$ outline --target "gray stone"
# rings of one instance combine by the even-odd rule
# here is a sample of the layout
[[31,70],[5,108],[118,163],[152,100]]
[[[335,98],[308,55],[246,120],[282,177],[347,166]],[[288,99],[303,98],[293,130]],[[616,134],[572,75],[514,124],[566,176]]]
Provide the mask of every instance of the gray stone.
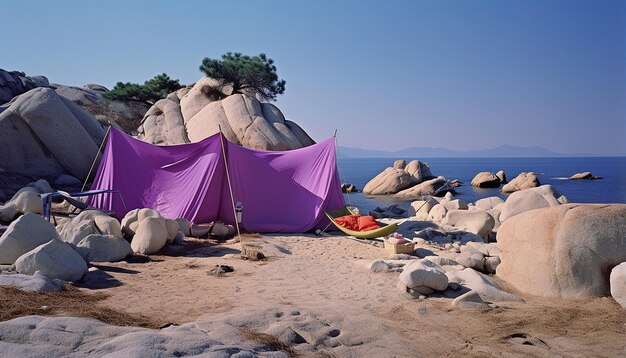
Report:
[[500,186],[500,178],[494,174],[490,172],[480,172],[472,179],[471,184],[472,186],[482,188],[496,188]]
[[78,243],[77,247],[87,249],[87,253],[86,257],[88,262],[112,262],[121,260],[130,255],[132,255],[133,251],[130,244],[122,238],[110,235],[104,235],[92,234],[87,236]]
[[22,255],[15,262],[16,272],[23,274],[33,274],[37,272],[50,278],[76,282],[81,280],[87,269],[87,265],[81,256],[77,253],[67,244],[60,240],[52,240]]
[[561,196],[556,189],[549,185],[544,185],[537,188],[529,189],[511,194],[502,206],[499,218],[502,223],[514,216],[530,210],[560,205],[562,204],[556,199]]
[[538,179],[536,174],[531,172],[530,173],[522,172],[518,176],[502,187],[501,191],[504,193],[512,193],[518,191],[536,187],[540,186],[541,184]]
[[59,237],[53,225],[45,220],[39,215],[30,213],[21,216],[16,220],[12,222],[0,238],[0,264],[13,264],[22,255],[34,249],[40,245],[48,242],[52,240],[59,240]]
[[492,301],[502,301],[523,302],[523,300],[517,296],[507,292],[493,279],[470,268],[466,268],[459,271],[452,271],[446,272],[450,282],[455,282],[463,285],[477,292],[482,297]]
[[454,307],[464,309],[472,309],[482,311],[486,311],[490,309],[490,306],[484,302],[478,293],[472,290],[452,300],[452,306]]

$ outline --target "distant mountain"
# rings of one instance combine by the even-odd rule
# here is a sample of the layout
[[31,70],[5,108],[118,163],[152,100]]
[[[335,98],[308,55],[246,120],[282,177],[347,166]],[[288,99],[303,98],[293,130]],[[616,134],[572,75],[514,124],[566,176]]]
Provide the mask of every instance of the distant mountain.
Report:
[[445,157],[593,157],[598,155],[586,153],[557,153],[541,147],[536,146],[530,147],[523,147],[508,145],[501,145],[495,148],[466,151],[457,151],[444,148],[422,147],[413,147],[391,152],[350,147],[338,147],[338,153],[339,157],[348,158],[420,158]]

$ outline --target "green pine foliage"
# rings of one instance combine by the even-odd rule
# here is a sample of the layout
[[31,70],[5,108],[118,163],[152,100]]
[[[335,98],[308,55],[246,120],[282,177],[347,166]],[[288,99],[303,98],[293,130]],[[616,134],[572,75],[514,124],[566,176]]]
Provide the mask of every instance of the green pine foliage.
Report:
[[261,95],[265,100],[276,100],[277,95],[284,93],[286,81],[278,78],[274,61],[262,53],[257,56],[250,56],[229,52],[222,56],[222,60],[216,59],[204,58],[199,69],[209,77],[222,81],[222,85],[233,85],[233,93],[242,93],[250,90]]
[[153,103],[164,98],[170,93],[182,88],[178,80],[172,80],[167,74],[163,73],[149,80],[145,81],[143,85],[127,82],[128,83],[118,82],[111,91],[105,93],[103,97],[113,100],[136,100],[144,102]]

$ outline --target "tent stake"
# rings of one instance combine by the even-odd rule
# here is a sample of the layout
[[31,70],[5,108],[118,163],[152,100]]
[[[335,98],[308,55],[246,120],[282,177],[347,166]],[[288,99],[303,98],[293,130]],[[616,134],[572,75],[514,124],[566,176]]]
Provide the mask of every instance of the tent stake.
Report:
[[98,150],[95,157],[93,161],[90,169],[81,189],[81,193],[85,188],[93,170],[95,166],[98,156],[101,152],[105,142],[109,134],[111,127],[110,123],[109,125]]

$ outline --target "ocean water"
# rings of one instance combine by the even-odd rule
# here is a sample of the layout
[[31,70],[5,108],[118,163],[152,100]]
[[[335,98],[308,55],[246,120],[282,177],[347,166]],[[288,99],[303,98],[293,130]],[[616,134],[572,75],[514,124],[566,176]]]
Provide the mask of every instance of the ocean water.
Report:
[[[450,180],[457,179],[463,182],[462,186],[458,187],[456,197],[472,202],[484,197],[499,196],[506,200],[507,195],[500,193],[498,189],[484,189],[472,187],[469,183],[477,173],[484,171],[496,172],[503,169],[509,181],[522,172],[537,172],[540,184],[549,184],[556,188],[561,194],[567,196],[570,202],[587,203],[626,203],[626,157],[609,157],[565,158],[420,158],[419,160],[429,163],[433,176],[443,175]],[[362,189],[367,182],[387,167],[392,166],[394,160],[389,158],[338,158],[338,167],[341,181],[351,183]],[[368,211],[378,206],[388,206],[394,204],[406,209],[411,202],[388,197],[378,196],[369,197],[359,193],[344,194],[345,200],[363,211]],[[598,180],[567,180],[572,174],[588,171],[603,178]],[[411,158],[403,158],[409,162]]]

